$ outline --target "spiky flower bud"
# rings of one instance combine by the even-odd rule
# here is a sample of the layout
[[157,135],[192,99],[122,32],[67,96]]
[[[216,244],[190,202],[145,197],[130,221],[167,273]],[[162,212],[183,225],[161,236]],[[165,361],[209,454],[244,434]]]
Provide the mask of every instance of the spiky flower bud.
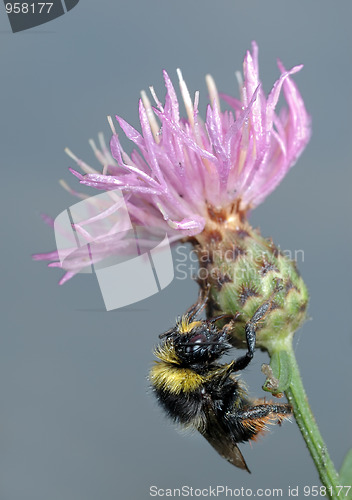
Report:
[[205,288],[210,286],[210,295],[208,305],[208,313],[211,317],[221,313],[237,313],[232,334],[239,347],[245,340],[245,324],[263,304],[267,304],[267,312],[261,320],[257,333],[257,346],[273,352],[272,345],[290,338],[305,320],[308,298],[307,289],[296,267],[296,263],[285,256],[274,244],[271,239],[263,238],[258,229],[253,229],[244,217],[234,217],[222,210],[216,213],[212,208],[209,212],[212,224],[209,230],[205,230],[193,240],[199,259],[200,269],[198,274],[200,285]]

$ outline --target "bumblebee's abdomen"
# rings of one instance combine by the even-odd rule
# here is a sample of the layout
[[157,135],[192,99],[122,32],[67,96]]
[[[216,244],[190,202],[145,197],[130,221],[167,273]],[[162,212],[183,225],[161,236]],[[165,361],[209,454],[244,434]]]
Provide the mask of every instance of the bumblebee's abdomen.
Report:
[[176,422],[186,426],[191,425],[199,430],[200,427],[205,419],[202,408],[202,399],[200,391],[196,391],[192,393],[186,394],[187,393],[174,394],[167,391],[155,390],[156,395],[159,403],[167,414],[171,418]]
[[193,425],[198,429],[204,419],[202,408],[203,404],[202,390],[204,382],[203,377],[192,370],[164,362],[156,362],[150,373],[150,380],[159,403],[170,417],[175,421],[184,425]]

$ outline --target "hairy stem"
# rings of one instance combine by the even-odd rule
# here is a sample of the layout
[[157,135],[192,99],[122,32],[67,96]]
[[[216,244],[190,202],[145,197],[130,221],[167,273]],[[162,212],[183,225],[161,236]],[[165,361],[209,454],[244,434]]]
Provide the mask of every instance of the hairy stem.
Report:
[[[321,435],[315,419],[310,407],[308,400],[302,381],[297,363],[295,357],[291,342],[285,342],[285,349],[289,365],[289,370],[291,373],[291,380],[289,385],[285,391],[286,396],[293,409],[293,414],[311,455],[323,484],[327,489],[327,496],[332,499],[340,500],[345,497],[340,489],[339,477],[336,471],[333,463],[328,453],[327,448]],[[276,353],[279,346],[275,345]]]

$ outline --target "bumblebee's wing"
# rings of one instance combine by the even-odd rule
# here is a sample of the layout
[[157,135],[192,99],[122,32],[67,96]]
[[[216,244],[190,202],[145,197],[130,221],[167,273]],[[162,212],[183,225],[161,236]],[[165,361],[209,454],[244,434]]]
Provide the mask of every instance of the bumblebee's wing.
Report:
[[250,471],[243,456],[236,443],[233,442],[231,438],[222,428],[219,424],[214,414],[213,418],[209,419],[207,427],[199,431],[208,441],[218,453],[230,463],[238,468],[246,470],[250,473]]

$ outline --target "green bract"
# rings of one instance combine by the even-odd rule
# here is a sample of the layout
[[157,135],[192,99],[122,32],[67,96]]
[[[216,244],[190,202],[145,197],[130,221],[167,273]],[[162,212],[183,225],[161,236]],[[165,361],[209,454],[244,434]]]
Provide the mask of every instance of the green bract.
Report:
[[257,335],[257,346],[265,349],[271,352],[275,352],[275,345],[291,338],[296,330],[301,326],[305,319],[308,302],[308,291],[297,269],[295,262],[287,257],[269,240],[262,237],[258,231],[252,229],[246,222],[245,226],[227,232],[223,239],[214,240],[214,235],[197,248],[202,271],[198,274],[202,277],[202,286],[210,286],[210,297],[209,306],[212,316],[223,313],[235,314],[239,313],[235,321],[232,333],[239,346],[245,341],[244,325],[262,304],[269,301],[270,305],[269,311],[258,328]]

